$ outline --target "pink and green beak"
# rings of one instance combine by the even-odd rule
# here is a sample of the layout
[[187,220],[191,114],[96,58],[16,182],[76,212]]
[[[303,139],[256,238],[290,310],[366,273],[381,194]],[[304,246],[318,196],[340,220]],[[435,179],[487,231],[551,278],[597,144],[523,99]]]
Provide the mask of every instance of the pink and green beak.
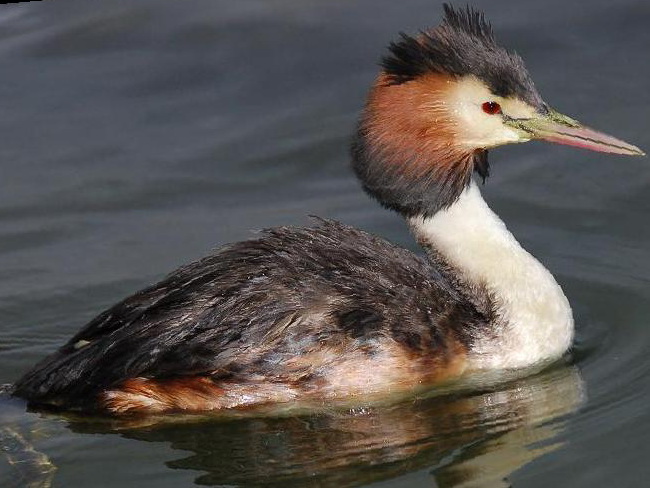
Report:
[[643,151],[637,147],[613,137],[584,126],[574,119],[549,109],[548,113],[532,118],[520,119],[506,118],[505,124],[521,131],[530,139],[539,139],[555,143],[575,146],[595,151],[627,155],[646,155]]

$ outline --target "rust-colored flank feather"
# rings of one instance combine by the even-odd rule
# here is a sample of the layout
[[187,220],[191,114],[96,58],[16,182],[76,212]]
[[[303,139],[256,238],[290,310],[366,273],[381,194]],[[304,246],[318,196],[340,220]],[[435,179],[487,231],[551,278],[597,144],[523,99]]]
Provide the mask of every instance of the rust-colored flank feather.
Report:
[[387,338],[372,356],[359,349],[353,352],[343,351],[338,348],[321,348],[292,358],[280,367],[273,379],[260,375],[243,381],[217,381],[208,376],[194,376],[172,379],[129,378],[111,390],[100,393],[100,406],[113,414],[147,414],[163,412],[173,412],[210,411],[228,409],[249,409],[271,404],[291,402],[295,404],[355,399],[361,397],[370,398],[415,391],[457,377],[464,371],[467,350],[464,345],[450,337],[447,350],[435,352],[412,349]]
[[286,385],[269,383],[251,384],[217,384],[208,376],[195,376],[168,380],[161,380],[142,378],[134,378],[126,380],[115,389],[100,394],[100,404],[107,410],[115,414],[154,413],[180,411],[190,412],[197,411],[208,411],[238,408],[264,404],[290,401],[296,398],[295,392]]

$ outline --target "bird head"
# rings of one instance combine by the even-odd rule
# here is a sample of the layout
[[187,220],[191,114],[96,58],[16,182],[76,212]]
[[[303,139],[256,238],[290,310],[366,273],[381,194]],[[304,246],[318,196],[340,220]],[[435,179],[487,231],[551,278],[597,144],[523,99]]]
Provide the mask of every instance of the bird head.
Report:
[[631,155],[644,155],[640,149],[623,141],[591,129],[549,107],[539,94],[520,56],[498,45],[490,25],[481,13],[470,8],[458,11],[445,3],[445,16],[439,27],[411,36],[404,34],[389,46],[389,52],[381,61],[382,70],[372,88],[359,125],[353,148],[353,165],[366,190],[386,206],[407,215],[429,215],[452,204],[470,182],[472,173],[476,171],[485,180],[489,173],[487,150],[501,145],[539,139],[604,152]]

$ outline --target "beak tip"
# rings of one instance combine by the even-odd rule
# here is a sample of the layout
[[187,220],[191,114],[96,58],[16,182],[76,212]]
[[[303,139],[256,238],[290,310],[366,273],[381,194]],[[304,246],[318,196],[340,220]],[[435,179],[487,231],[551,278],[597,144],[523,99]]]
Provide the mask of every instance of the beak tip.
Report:
[[635,156],[645,156],[647,155],[645,151],[644,151],[638,147],[634,146],[632,146],[632,150],[630,153],[630,155]]

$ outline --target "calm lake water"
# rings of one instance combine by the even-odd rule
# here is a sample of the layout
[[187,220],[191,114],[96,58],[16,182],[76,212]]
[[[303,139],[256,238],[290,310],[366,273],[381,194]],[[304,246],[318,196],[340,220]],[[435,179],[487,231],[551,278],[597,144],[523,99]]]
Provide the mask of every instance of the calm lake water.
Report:
[[[381,235],[410,249],[417,249],[400,218],[379,207],[362,193],[348,167],[349,137],[385,44],[398,33],[438,24],[442,7],[432,0],[277,0],[111,1],[71,0],[1,5],[0,14],[0,383],[10,383],[105,307],[222,244],[251,236],[253,230],[280,224],[305,224],[310,214],[334,218]],[[248,418],[150,420],[138,423],[121,423],[27,413],[22,401],[0,399],[0,440],[9,457],[0,457],[0,486],[105,487],[253,486],[482,487],[637,487],[650,479],[650,170],[648,158],[626,158],[534,143],[492,151],[492,176],[484,188],[484,196],[524,245],[555,274],[574,307],[578,337],[570,360],[536,376],[485,391],[317,414]],[[650,3],[646,0],[513,2],[486,0],[472,2],[486,11],[502,43],[522,53],[542,95],[552,106],[598,128],[650,150],[650,28]],[[41,475],[50,462],[57,471]]]

